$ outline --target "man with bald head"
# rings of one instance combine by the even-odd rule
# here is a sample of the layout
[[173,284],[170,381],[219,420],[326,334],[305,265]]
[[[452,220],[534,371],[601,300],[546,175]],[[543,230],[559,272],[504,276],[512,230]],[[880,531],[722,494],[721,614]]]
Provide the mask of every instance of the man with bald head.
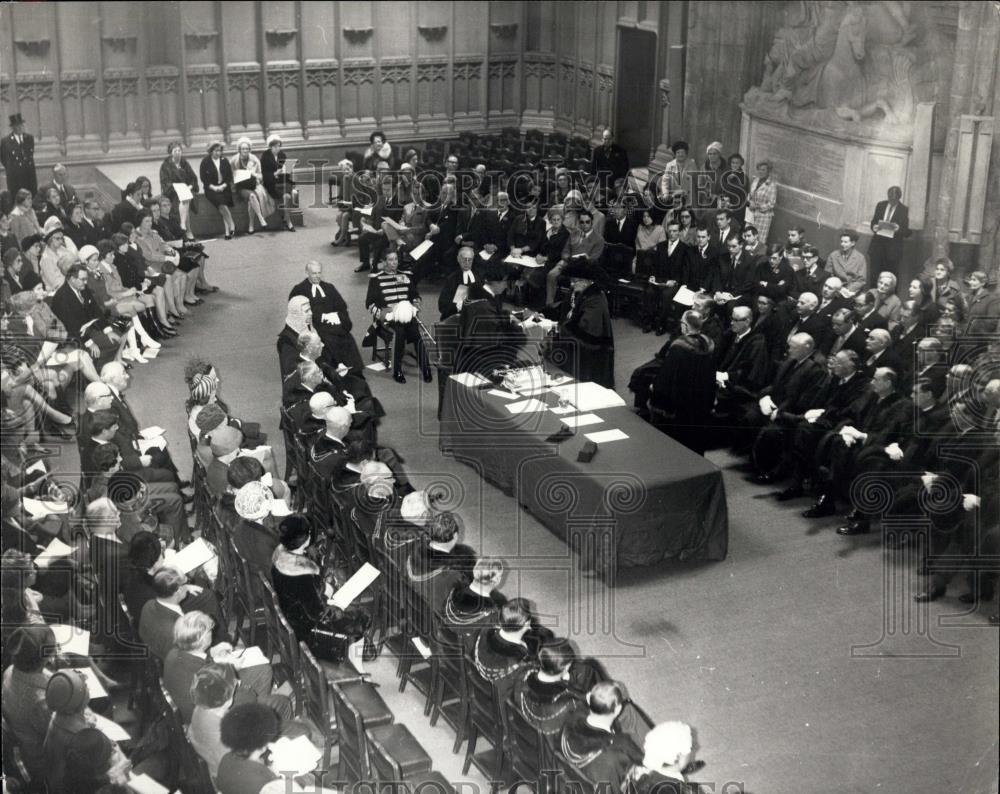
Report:
[[819,300],[817,296],[810,292],[803,292],[798,298],[795,309],[797,317],[788,335],[789,340],[796,333],[806,333],[814,340],[816,355],[824,360],[829,352],[833,339],[832,325],[829,317],[818,314]]
[[873,328],[869,333],[865,342],[866,356],[864,366],[865,375],[872,377],[876,369],[880,367],[887,367],[901,374],[904,370],[904,364],[891,348],[892,342],[891,334],[885,329],[879,328]]
[[842,297],[841,292],[843,285],[842,280],[835,276],[829,276],[823,283],[819,294],[820,300],[817,312],[822,315],[831,316],[840,308],[850,308],[850,303]]
[[291,289],[288,298],[303,296],[309,299],[313,317],[313,326],[327,349],[337,362],[343,364],[356,373],[361,374],[364,366],[359,349],[351,334],[352,324],[346,303],[334,285],[323,280],[323,268],[319,262],[312,260],[305,265],[306,278]]
[[109,386],[102,381],[89,383],[84,391],[84,397],[85,411],[81,413],[78,421],[79,427],[79,438],[85,440],[90,438],[89,422],[96,411],[103,410],[108,410],[112,408],[113,395]]
[[315,441],[309,452],[311,465],[324,482],[331,483],[340,473],[347,461],[347,445],[344,439],[351,427],[352,415],[346,408],[334,405],[327,408],[323,416],[325,427],[324,431]]
[[[744,426],[744,442],[756,437],[760,430],[773,422],[788,422],[801,416],[813,406],[825,380],[824,368],[812,358],[816,348],[812,338],[806,333],[797,333],[788,340],[788,353],[779,366],[772,384],[759,391],[755,396],[757,401],[746,410]],[[768,484],[775,481],[769,472],[758,469],[755,481],[762,484]]]
[[732,308],[730,327],[724,334],[718,352],[716,368],[717,397],[715,411],[716,417],[725,422],[732,422],[743,413],[755,394],[767,385],[771,369],[766,340],[763,335],[753,329],[753,315],[750,307],[737,305]]

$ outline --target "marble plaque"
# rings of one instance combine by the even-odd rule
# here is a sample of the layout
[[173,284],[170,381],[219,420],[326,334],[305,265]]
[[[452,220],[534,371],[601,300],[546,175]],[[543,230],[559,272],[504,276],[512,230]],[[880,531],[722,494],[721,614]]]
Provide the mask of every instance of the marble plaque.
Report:
[[844,144],[818,136],[808,134],[794,128],[779,129],[766,124],[761,124],[753,130],[753,159],[750,165],[763,159],[769,159],[773,164],[773,173],[779,185],[792,187],[838,201],[843,201],[846,150]]

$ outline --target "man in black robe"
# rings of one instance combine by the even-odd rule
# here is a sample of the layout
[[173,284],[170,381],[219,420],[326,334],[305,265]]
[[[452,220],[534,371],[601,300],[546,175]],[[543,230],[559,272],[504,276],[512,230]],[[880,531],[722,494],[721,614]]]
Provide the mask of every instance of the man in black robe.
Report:
[[459,314],[459,339],[456,355],[455,372],[474,372],[488,376],[493,370],[513,364],[517,358],[518,351],[527,339],[524,331],[513,322],[510,312],[504,311],[502,296],[506,284],[507,270],[503,265],[488,265],[481,282],[470,285],[467,297]]
[[316,330],[326,347],[336,359],[338,363],[342,363],[355,374],[363,374],[363,363],[359,349],[351,334],[352,324],[345,301],[335,287],[322,279],[322,267],[317,261],[311,261],[306,264],[306,279],[294,286],[287,297],[302,296],[309,298]]
[[547,306],[546,314],[559,322],[559,341],[566,355],[560,357],[566,360],[558,365],[582,382],[593,382],[614,390],[614,337],[607,299],[601,285],[606,283],[606,275],[600,267],[588,261],[580,259],[570,262],[561,273],[570,280],[570,291],[560,304]]

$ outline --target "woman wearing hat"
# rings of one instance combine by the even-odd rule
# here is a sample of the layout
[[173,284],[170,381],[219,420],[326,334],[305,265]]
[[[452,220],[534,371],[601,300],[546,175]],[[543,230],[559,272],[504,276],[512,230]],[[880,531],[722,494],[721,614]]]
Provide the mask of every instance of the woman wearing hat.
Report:
[[185,239],[191,240],[195,239],[189,230],[188,222],[190,207],[190,200],[179,202],[174,185],[178,183],[187,184],[192,194],[197,194],[199,190],[198,179],[189,163],[183,156],[182,145],[178,142],[171,142],[166,149],[168,153],[160,168],[161,193],[170,198],[173,205],[178,210],[181,227],[185,234]]
[[370,144],[364,153],[363,168],[366,170],[376,171],[380,162],[386,163],[392,169],[393,154],[391,145],[387,141],[383,132],[379,130],[371,132],[369,138]]
[[255,234],[254,220],[255,216],[262,229],[266,228],[268,216],[274,212],[274,203],[263,185],[260,160],[252,152],[252,144],[249,138],[241,137],[237,142],[237,153],[231,158],[230,163],[234,173],[234,181],[236,172],[245,171],[250,173],[251,179],[233,183],[239,199],[248,205],[248,234]]
[[989,289],[988,276],[985,271],[978,270],[970,272],[966,279],[968,291],[965,297],[967,310],[967,334],[996,334],[1000,315],[1000,297],[993,291]]
[[295,228],[290,219],[288,212],[288,208],[292,203],[294,191],[294,182],[291,174],[284,172],[283,167],[287,157],[286,153],[282,150],[282,141],[279,135],[273,134],[267,138],[267,150],[260,156],[260,163],[263,183],[265,189],[281,211],[286,230],[294,232]]
[[26,266],[24,255],[16,247],[3,252],[3,277],[11,295],[34,289],[35,285],[41,283],[41,279],[30,266]]
[[582,382],[591,381],[614,390],[614,339],[607,298],[601,286],[607,279],[601,268],[589,262],[579,261],[568,264],[561,274],[569,279],[571,289],[560,305],[546,307],[546,314],[559,321],[559,338],[562,349],[557,351],[565,354],[563,362],[553,362]]
[[718,206],[718,201],[721,194],[722,178],[726,170],[726,163],[724,157],[722,143],[714,140],[706,149],[706,159],[704,163],[704,169],[711,179],[710,189],[713,206]]
[[42,191],[38,197],[40,203],[43,207],[41,213],[40,219],[43,224],[49,217],[56,217],[64,225],[68,219],[66,209],[62,204],[62,198],[60,192],[56,186],[49,186]]
[[39,273],[46,288],[51,294],[59,289],[65,281],[65,263],[76,261],[78,252],[74,243],[66,237],[61,222],[56,217],[50,217],[45,223],[43,230],[43,236],[44,246],[39,261]]
[[235,234],[235,226],[230,210],[233,205],[233,171],[230,162],[222,156],[224,147],[220,141],[214,141],[209,145],[207,155],[202,159],[199,170],[201,180],[205,187],[205,197],[220,211],[225,227],[224,239],[231,240]]

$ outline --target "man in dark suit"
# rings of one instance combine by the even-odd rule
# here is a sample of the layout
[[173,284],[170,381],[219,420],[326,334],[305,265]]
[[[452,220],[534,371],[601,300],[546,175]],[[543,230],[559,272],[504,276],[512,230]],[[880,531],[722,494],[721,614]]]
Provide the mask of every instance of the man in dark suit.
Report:
[[184,612],[180,604],[188,596],[188,586],[186,576],[170,567],[163,567],[154,574],[152,583],[155,597],[146,602],[142,609],[139,619],[139,635],[152,654],[162,662],[173,647],[173,625]]
[[814,340],[816,353],[825,359],[828,353],[833,340],[833,332],[830,318],[817,313],[819,301],[816,295],[810,292],[804,292],[798,298],[795,309],[797,315],[788,335],[790,339],[795,333],[808,333]]
[[[748,407],[745,417],[744,427],[754,434],[774,423],[783,421],[783,417],[799,417],[815,404],[816,397],[823,386],[825,378],[824,368],[813,359],[815,347],[813,339],[807,334],[800,333],[791,337],[788,343],[788,353],[779,368],[772,384],[756,394],[757,402]],[[754,481],[760,484],[769,484],[775,482],[777,477],[759,467]]]
[[594,149],[591,164],[591,173],[597,176],[606,192],[613,186],[616,181],[627,177],[629,170],[629,160],[626,150],[614,142],[613,135],[611,129],[605,129],[602,134],[602,144]]
[[41,187],[41,192],[44,196],[50,188],[54,188],[59,192],[61,201],[61,206],[65,208],[72,204],[77,203],[78,199],[77,193],[74,187],[67,182],[68,174],[66,167],[62,163],[57,163],[52,170],[52,180]]
[[628,213],[624,204],[616,203],[610,207],[610,217],[606,220],[603,233],[605,244],[601,263],[608,274],[615,278],[623,278],[628,277],[635,254],[636,238],[638,223],[634,213]]
[[324,433],[318,436],[309,452],[311,465],[323,482],[331,482],[337,478],[347,463],[347,446],[343,439],[351,427],[351,415],[345,407],[334,406],[326,410],[324,417],[326,425]]
[[[877,202],[870,224],[874,236],[868,250],[869,272],[874,275],[887,270],[897,276],[903,252],[904,239],[910,236],[908,209],[901,201],[902,192],[900,187],[894,186],[889,188],[886,200]],[[879,227],[886,224],[894,224],[899,228],[893,229],[889,226],[884,234],[879,232]]]
[[840,294],[840,291],[843,286],[843,282],[836,276],[829,276],[823,281],[820,292],[816,293],[820,298],[820,303],[817,309],[817,313],[831,317],[838,309],[851,307],[851,303]]
[[865,341],[865,354],[863,370],[867,377],[872,377],[876,369],[884,367],[891,369],[899,375],[904,369],[904,364],[892,348],[892,336],[887,330],[880,328],[870,330]]
[[[672,221],[667,224],[667,241],[660,246],[659,256],[655,258],[652,273],[649,277],[650,281],[644,288],[641,320],[644,333],[656,329],[657,336],[666,334],[671,313],[674,308],[672,301],[680,286],[687,282],[690,272],[692,249],[680,240],[680,230],[679,223]],[[609,225],[614,226],[616,222],[612,220]]]
[[685,282],[687,287],[693,291],[697,291],[703,287],[717,283],[718,276],[719,256],[718,249],[712,245],[709,231],[704,228],[699,228],[696,233],[696,244],[689,257],[689,264],[688,277]]
[[829,278],[829,274],[819,263],[819,252],[815,247],[807,245],[802,250],[803,268],[795,272],[795,294],[798,295],[804,292],[810,292],[817,296],[821,296],[824,283]]
[[51,307],[53,312],[66,328],[69,338],[82,343],[98,364],[103,363],[113,358],[120,338],[112,329],[87,284],[89,275],[86,266],[80,263],[75,263],[67,268],[65,281],[53,296]]
[[869,291],[861,291],[853,297],[853,307],[859,326],[867,331],[875,329],[888,329],[888,320],[877,311],[874,294]]
[[27,190],[34,196],[38,189],[34,160],[34,137],[24,131],[24,123],[21,113],[16,113],[9,117],[11,133],[0,141],[0,160],[6,172],[7,190],[14,197],[21,188]]
[[867,356],[865,342],[867,335],[864,329],[858,326],[854,313],[849,308],[841,308],[834,312],[831,318],[831,329],[833,334],[830,345],[829,356],[834,355],[842,350],[852,350],[862,362]]
[[492,236],[486,243],[484,248],[490,255],[490,262],[501,263],[510,253],[509,241],[510,235],[517,217],[517,213],[511,209],[508,193],[500,190],[497,194],[497,207],[495,215],[495,222],[491,230]]
[[735,224],[731,212],[726,209],[719,209],[715,215],[715,228],[712,232],[710,237],[713,247],[719,250],[726,250],[726,243],[731,239],[741,239],[741,229]]
[[471,286],[478,283],[482,283],[482,268],[477,267],[477,256],[471,246],[463,246],[458,253],[458,269],[450,273],[445,279],[439,296],[438,305],[442,321],[458,313],[461,307],[457,300],[461,288],[461,300],[465,299]]
[[717,291],[731,293],[736,299],[731,304],[750,305],[757,282],[756,275],[761,261],[746,251],[738,238],[730,237],[726,243],[726,254],[720,258],[717,274],[718,278]]
[[471,191],[469,198],[470,202],[469,207],[460,217],[456,238],[456,245],[471,246],[477,251],[482,250],[488,244],[493,244],[494,240],[498,239],[497,226],[497,214],[484,206],[484,199],[475,191]]
[[771,368],[766,341],[762,335],[753,330],[753,313],[749,306],[736,305],[732,308],[730,327],[724,334],[718,349],[716,364],[717,395],[714,415],[724,425],[735,421],[743,414],[758,392],[766,386]]
[[326,347],[337,361],[358,374],[362,374],[364,366],[359,349],[351,334],[352,324],[346,303],[334,285],[323,280],[322,266],[316,261],[311,261],[306,264],[306,279],[295,285],[290,292],[288,298],[303,296],[309,299],[312,312],[314,327]]

